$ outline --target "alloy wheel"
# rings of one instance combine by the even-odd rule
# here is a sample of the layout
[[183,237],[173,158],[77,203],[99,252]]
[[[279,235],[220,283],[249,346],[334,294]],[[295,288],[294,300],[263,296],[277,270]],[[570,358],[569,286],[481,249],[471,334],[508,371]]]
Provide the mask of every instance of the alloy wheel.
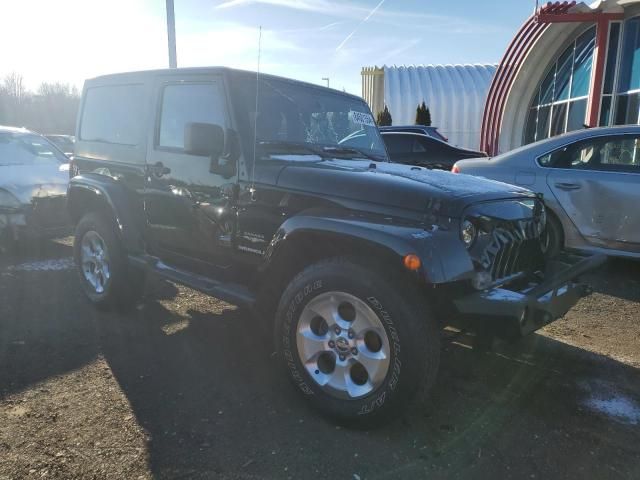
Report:
[[101,294],[105,292],[106,286],[111,276],[109,256],[104,239],[95,231],[87,231],[82,239],[80,255],[81,259],[81,270],[85,280],[88,282],[97,294]]
[[312,299],[303,310],[297,327],[297,349],[300,360],[313,380],[328,394],[341,399],[357,399],[370,393],[379,387],[387,376],[390,363],[390,347],[387,334],[378,315],[362,300],[345,292],[326,292]]

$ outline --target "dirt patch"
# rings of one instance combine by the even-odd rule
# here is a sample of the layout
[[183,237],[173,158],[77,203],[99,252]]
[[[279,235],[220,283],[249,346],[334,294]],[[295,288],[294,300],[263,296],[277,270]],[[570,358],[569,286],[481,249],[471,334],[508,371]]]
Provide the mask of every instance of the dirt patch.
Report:
[[0,459],[0,477],[13,478],[26,478],[30,476],[41,478],[139,478],[147,469],[146,434],[137,423],[133,412],[104,359],[99,358],[85,367],[34,385],[24,391],[7,396],[0,404],[0,441],[3,453]]

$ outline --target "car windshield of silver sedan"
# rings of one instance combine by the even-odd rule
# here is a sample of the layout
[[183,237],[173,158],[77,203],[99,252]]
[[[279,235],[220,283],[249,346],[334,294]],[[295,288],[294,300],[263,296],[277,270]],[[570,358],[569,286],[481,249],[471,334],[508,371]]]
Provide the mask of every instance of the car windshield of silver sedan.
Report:
[[38,135],[8,132],[0,132],[0,166],[23,165],[23,166],[52,165],[59,165],[68,162],[68,159],[46,140]]

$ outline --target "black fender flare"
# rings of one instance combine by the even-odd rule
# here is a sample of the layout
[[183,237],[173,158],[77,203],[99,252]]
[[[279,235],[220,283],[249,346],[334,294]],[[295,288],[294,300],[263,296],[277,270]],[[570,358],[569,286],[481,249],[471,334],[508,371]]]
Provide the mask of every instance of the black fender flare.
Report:
[[[293,243],[299,235],[331,235],[335,240],[346,239],[378,248],[398,258],[399,266],[407,254],[414,254],[420,257],[422,265],[420,273],[427,284],[438,284],[471,277],[474,269],[471,260],[458,237],[458,234],[434,225],[429,230],[422,226],[395,224],[380,216],[360,217],[339,212],[315,212],[302,213],[286,220],[274,236],[264,255],[264,263],[261,270],[267,270],[272,263],[278,261],[279,254],[286,251],[288,244]],[[451,241],[454,234],[456,241]]]
[[117,234],[127,252],[144,252],[143,232],[144,216],[142,200],[135,198],[136,194],[113,178],[103,175],[90,173],[77,176],[70,180],[67,192],[67,207],[73,223],[77,223],[84,214],[97,210],[111,214],[117,228]]

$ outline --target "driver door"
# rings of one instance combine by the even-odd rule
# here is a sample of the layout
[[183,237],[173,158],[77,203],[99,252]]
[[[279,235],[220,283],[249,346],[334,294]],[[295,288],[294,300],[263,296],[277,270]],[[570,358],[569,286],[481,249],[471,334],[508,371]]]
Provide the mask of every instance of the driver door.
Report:
[[227,131],[230,126],[224,84],[221,77],[189,78],[188,82],[175,80],[173,76],[159,77],[155,88],[156,108],[156,130],[148,148],[147,165],[148,172],[145,189],[146,232],[149,246],[153,254],[168,264],[204,274],[218,275],[230,265],[231,261],[233,237],[235,233],[235,207],[237,187],[237,174],[223,175],[212,171],[212,158],[188,153],[185,149],[185,125],[192,123],[201,123],[218,125]]

